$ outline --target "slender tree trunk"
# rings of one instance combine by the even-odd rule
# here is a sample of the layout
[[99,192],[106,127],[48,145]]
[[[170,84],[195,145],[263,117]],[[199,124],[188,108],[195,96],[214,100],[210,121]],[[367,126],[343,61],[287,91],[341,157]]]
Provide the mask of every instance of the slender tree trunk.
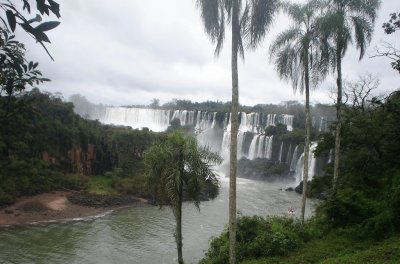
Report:
[[333,195],[335,195],[337,190],[337,184],[339,173],[340,152],[341,128],[342,120],[341,116],[342,100],[342,81],[341,62],[342,64],[341,57],[341,52],[337,52],[337,74],[338,72],[337,81],[337,102],[336,106],[337,114],[337,118],[335,138],[335,155],[334,164],[333,187]]
[[239,6],[238,0],[233,0],[232,19],[232,52],[231,56],[232,78],[232,98],[231,117],[232,115],[231,124],[231,132],[230,155],[230,174],[229,197],[229,264],[236,264],[236,183],[237,161],[237,144],[238,122],[239,88],[238,85],[238,65],[237,61],[238,53],[239,21]]
[[175,208],[176,226],[176,230],[175,237],[177,246],[178,258],[178,263],[180,264],[184,264],[182,250],[183,245],[182,238],[182,212],[183,192],[183,180],[182,180],[184,168],[182,153],[181,152],[180,158],[181,162],[180,163],[180,179],[178,189],[178,201],[177,208]]
[[310,114],[309,97],[310,89],[309,72],[308,53],[306,50],[305,63],[305,92],[306,96],[305,111],[306,115],[305,130],[305,140],[304,155],[303,178],[302,202],[301,213],[301,224],[304,228],[305,216],[305,212],[307,193],[308,178],[309,162],[310,138],[311,123]]
[[176,232],[175,237],[177,246],[178,258],[178,262],[179,264],[183,264],[183,258],[182,249],[183,245],[182,240],[182,194],[180,194],[181,198],[180,196],[178,207],[176,209]]

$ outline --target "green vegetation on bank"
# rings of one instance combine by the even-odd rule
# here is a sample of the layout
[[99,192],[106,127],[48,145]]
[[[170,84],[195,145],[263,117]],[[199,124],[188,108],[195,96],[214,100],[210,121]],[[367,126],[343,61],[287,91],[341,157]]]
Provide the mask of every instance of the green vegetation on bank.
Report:
[[351,237],[353,236],[346,236],[338,232],[337,233],[328,235],[322,238],[313,240],[307,243],[302,247],[300,249],[291,251],[284,257],[269,257],[243,261],[242,264],[287,264],[310,263],[337,264],[362,264],[367,263],[371,264],[390,263],[400,263],[400,237],[398,235],[382,241],[366,240],[358,240]]
[[[40,92],[37,88],[19,95],[0,98],[0,205],[12,203],[17,197],[24,195],[31,195],[56,189],[67,189],[86,190],[100,194],[116,192],[144,196],[149,196],[149,192],[144,188],[145,182],[142,160],[144,152],[152,143],[164,137],[164,133],[154,133],[146,130],[140,131],[129,128],[103,125],[96,121],[86,120],[74,113],[72,103],[63,102],[59,96]],[[95,175],[104,176],[91,178]]]

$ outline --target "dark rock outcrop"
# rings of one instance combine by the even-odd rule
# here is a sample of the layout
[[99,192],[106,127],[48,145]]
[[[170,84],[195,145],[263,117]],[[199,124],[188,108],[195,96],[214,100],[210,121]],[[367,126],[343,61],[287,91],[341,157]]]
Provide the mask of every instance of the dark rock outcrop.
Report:
[[71,203],[83,206],[93,207],[97,208],[104,207],[116,207],[120,206],[129,205],[142,202],[140,199],[132,196],[126,195],[109,196],[105,195],[99,195],[83,193],[74,193],[67,198]]

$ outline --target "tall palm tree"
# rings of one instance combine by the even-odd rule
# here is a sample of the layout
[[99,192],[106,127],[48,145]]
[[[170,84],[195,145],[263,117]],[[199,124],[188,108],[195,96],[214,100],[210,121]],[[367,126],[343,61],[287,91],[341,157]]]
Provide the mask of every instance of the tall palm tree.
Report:
[[235,251],[236,237],[236,182],[237,160],[237,144],[238,122],[239,92],[238,69],[237,61],[239,51],[243,57],[244,51],[242,37],[242,33],[245,29],[247,18],[248,9],[246,8],[240,20],[239,16],[241,7],[238,0],[198,0],[197,3],[200,10],[205,29],[212,42],[216,43],[215,54],[217,57],[222,49],[225,37],[225,28],[230,22],[232,30],[231,64],[232,78],[232,94],[231,117],[230,168],[229,201],[229,247],[230,264],[236,263],[236,255]]
[[320,48],[321,44],[316,27],[316,19],[322,5],[320,1],[315,0],[311,0],[304,4],[297,4],[285,3],[283,6],[285,11],[292,20],[293,24],[290,28],[279,34],[270,47],[270,56],[273,60],[278,73],[281,78],[292,82],[292,86],[295,92],[299,89],[302,94],[305,90],[305,111],[306,115],[305,128],[305,141],[304,156],[303,179],[303,186],[301,218],[302,226],[304,222],[308,175],[308,166],[310,143],[311,120],[310,113],[310,84],[316,85],[319,81],[325,77],[328,71],[327,69],[326,60],[321,60],[321,55]]
[[176,222],[175,240],[176,240],[178,256],[178,263],[183,264],[182,245],[182,206],[184,194],[194,202],[195,206],[199,209],[200,197],[201,192],[208,186],[215,187],[219,185],[217,177],[212,169],[212,165],[221,163],[221,159],[218,154],[210,151],[208,147],[199,147],[196,139],[183,133],[178,131],[170,134],[163,143],[153,145],[146,151],[144,160],[149,179],[149,185],[152,187],[154,195],[160,204],[166,204],[171,206]]
[[[231,123],[230,162],[229,206],[229,260],[231,264],[236,263],[236,184],[237,160],[237,144],[238,122],[239,96],[238,63],[238,54],[244,59],[244,37],[250,37],[251,43],[258,43],[267,30],[272,20],[270,9],[270,3],[278,2],[275,0],[251,0],[244,2],[241,0],[197,0],[197,5],[200,10],[202,20],[207,34],[213,43],[216,43],[215,55],[218,56],[222,49],[225,38],[225,28],[230,25],[232,31],[231,54],[232,90]],[[260,23],[254,23],[254,34],[249,34],[250,23],[249,18],[249,14],[257,18]]]
[[341,113],[342,105],[342,61],[350,43],[355,42],[356,48],[360,50],[359,61],[363,58],[367,46],[371,41],[373,30],[378,8],[380,7],[380,0],[327,0],[327,8],[325,13],[319,22],[320,33],[323,37],[325,44],[324,53],[328,54],[332,62],[332,68],[337,71],[337,100],[336,105],[337,115],[337,119],[335,135],[335,153],[334,166],[333,189],[333,194],[335,194],[337,189],[337,182],[339,174],[340,150],[340,141],[342,117]]

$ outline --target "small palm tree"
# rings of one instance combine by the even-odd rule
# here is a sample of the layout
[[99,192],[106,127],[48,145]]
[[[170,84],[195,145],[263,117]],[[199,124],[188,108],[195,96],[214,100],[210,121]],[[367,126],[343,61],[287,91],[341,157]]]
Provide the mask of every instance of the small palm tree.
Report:
[[337,112],[337,119],[335,135],[335,153],[334,166],[333,189],[333,194],[336,194],[338,175],[339,177],[340,145],[340,141],[342,117],[341,113],[342,105],[342,60],[348,48],[348,45],[355,42],[356,48],[360,50],[359,60],[363,58],[367,46],[371,41],[375,20],[377,15],[377,11],[380,6],[380,0],[328,0],[326,12],[318,22],[321,35],[325,43],[324,53],[326,58],[330,58],[332,69],[337,71],[337,100],[336,104]]
[[321,55],[320,48],[321,44],[316,27],[316,21],[317,15],[322,6],[320,1],[312,0],[304,4],[293,4],[287,3],[283,5],[285,11],[293,21],[293,25],[288,29],[279,34],[270,47],[270,55],[274,62],[280,78],[291,81],[294,91],[299,89],[302,94],[305,90],[305,111],[306,115],[305,130],[304,164],[303,173],[303,191],[301,217],[301,223],[304,224],[304,219],[306,200],[308,173],[308,164],[310,144],[310,135],[311,125],[310,108],[309,104],[310,100],[310,87],[312,78],[314,86],[325,77],[328,71],[327,69],[326,60],[321,60]]
[[196,139],[179,131],[168,135],[167,139],[162,143],[153,145],[146,151],[144,160],[149,179],[149,184],[153,190],[154,197],[161,205],[166,204],[171,207],[176,221],[176,229],[175,236],[177,247],[179,264],[183,264],[182,247],[182,205],[184,196],[194,202],[195,206],[199,209],[200,195],[208,185],[215,188],[219,186],[219,182],[211,166],[222,162],[218,154],[210,151],[208,147],[199,147]]
[[[237,144],[238,122],[239,96],[238,63],[238,54],[244,59],[244,40],[249,40],[253,47],[257,45],[265,34],[268,28],[271,23],[273,14],[276,9],[274,4],[279,2],[276,0],[254,0],[243,2],[240,0],[197,0],[197,4],[200,10],[203,23],[207,34],[213,43],[216,43],[215,55],[218,56],[222,49],[225,38],[225,28],[230,25],[232,30],[231,57],[232,85],[231,129],[230,156],[230,173],[229,196],[229,260],[231,264],[236,263],[236,183],[237,161]],[[257,23],[249,21],[251,16],[253,21],[257,21]]]

